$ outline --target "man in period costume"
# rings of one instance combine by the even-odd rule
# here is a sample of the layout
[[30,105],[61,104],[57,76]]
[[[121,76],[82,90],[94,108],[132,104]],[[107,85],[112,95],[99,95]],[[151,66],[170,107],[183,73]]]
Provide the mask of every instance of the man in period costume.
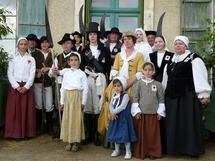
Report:
[[104,44],[99,41],[100,37],[99,24],[95,22],[91,22],[90,24],[89,22],[89,28],[87,32],[86,30],[87,36],[87,40],[90,42],[84,48],[81,55],[83,56],[82,61],[83,59],[81,66],[85,68],[86,69],[84,69],[88,76],[88,97],[86,105],[84,111],[85,115],[86,133],[86,140],[82,143],[87,144],[93,139],[95,145],[98,146],[100,145],[100,142],[98,138],[97,125],[98,127],[98,118],[100,113],[101,107],[100,101],[101,103],[103,99],[103,93],[106,87],[106,76],[109,76],[110,71],[111,67],[111,59],[110,55],[107,51],[107,50],[104,46]]
[[117,27],[112,27],[110,31],[106,31],[107,39],[106,43],[105,44],[108,51],[110,53],[112,62],[110,63],[113,65],[115,58],[116,54],[120,52],[121,50],[122,42],[121,44],[120,40],[122,36],[122,34]]
[[29,34],[26,38],[28,41],[28,47],[27,51],[30,55],[33,51],[34,52],[39,50],[36,48],[39,42],[39,40],[36,35],[31,33],[32,34]]

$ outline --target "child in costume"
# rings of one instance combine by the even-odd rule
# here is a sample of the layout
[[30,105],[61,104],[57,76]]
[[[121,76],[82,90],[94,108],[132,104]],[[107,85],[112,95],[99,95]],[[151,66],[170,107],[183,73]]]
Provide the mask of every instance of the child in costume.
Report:
[[72,52],[68,58],[68,63],[71,67],[71,69],[65,72],[64,75],[62,83],[61,92],[61,100],[60,98],[61,106],[61,110],[63,110],[63,114],[62,121],[60,139],[64,140],[62,141],[70,143],[66,146],[65,150],[71,151],[69,150],[76,151],[78,150],[78,143],[85,139],[84,125],[83,114],[83,110],[85,106],[87,98],[88,87],[87,82],[87,78],[85,73],[79,69],[79,67],[81,60],[80,54],[76,52]]
[[161,83],[152,79],[152,77],[155,71],[154,66],[151,62],[146,62],[143,66],[143,73],[144,75],[142,79],[136,82],[133,91],[133,100],[131,112],[134,117],[135,117],[134,124],[138,139],[138,140],[134,145],[134,156],[137,158],[143,159],[147,157],[150,159],[160,158],[162,156],[162,152],[160,134],[160,125],[159,121],[163,117],[165,117],[165,112],[164,97],[162,85]]
[[125,159],[131,159],[132,156],[130,147],[131,143],[129,142],[133,142],[137,141],[137,139],[134,127],[130,110],[130,101],[129,96],[125,91],[127,84],[125,78],[121,77],[115,77],[113,81],[113,87],[115,92],[112,97],[110,104],[110,108],[111,118],[108,129],[108,136],[107,138],[108,142],[114,142],[115,144],[115,149],[111,155],[113,157],[117,157],[120,153],[120,143],[124,143],[125,144],[126,152]]

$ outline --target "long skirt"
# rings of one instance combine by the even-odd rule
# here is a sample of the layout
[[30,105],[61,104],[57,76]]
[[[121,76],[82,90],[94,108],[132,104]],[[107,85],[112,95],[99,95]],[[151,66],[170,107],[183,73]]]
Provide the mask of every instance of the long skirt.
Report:
[[137,135],[138,140],[135,144],[134,142],[134,154],[133,152],[134,157],[141,159],[147,158],[149,156],[153,156],[158,158],[162,157],[161,141],[160,136],[160,124],[156,114],[141,114],[141,119],[137,120],[137,119],[134,120],[134,124]]
[[200,155],[204,153],[204,143],[202,131],[202,120],[201,105],[194,91],[188,91],[188,89],[183,97],[176,98],[174,99],[166,98],[166,124],[167,154],[185,154],[193,156]]
[[[34,92],[32,87],[24,94],[20,94],[15,88],[14,90],[11,86],[9,87],[8,96],[6,110],[5,130],[5,138],[20,138],[31,137],[36,136],[36,118],[35,109]],[[19,83],[21,87],[25,85],[25,83]]]
[[81,110],[82,92],[83,91],[73,90],[66,90],[64,94],[64,107],[62,121],[60,139],[62,139],[64,143],[65,142],[72,143],[76,142],[80,142],[85,139],[84,126],[83,116],[83,112]]

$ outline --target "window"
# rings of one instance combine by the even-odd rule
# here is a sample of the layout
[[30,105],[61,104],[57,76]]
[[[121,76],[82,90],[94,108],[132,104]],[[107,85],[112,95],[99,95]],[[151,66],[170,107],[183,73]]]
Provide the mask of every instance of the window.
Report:
[[106,13],[105,24],[105,26],[106,30],[110,30],[113,27],[119,27],[119,28],[121,32],[129,30],[133,31],[138,27],[142,27],[143,21],[143,2],[145,1],[139,0],[92,0],[88,0],[86,1],[88,6],[87,9],[87,13],[90,13],[86,17],[90,18],[86,20],[87,24],[92,21],[100,23],[101,17],[102,17],[104,13]]
[[11,53],[11,55],[15,53],[16,41],[16,14],[17,16],[16,11],[16,0],[9,0],[11,1],[6,0],[2,0],[0,4],[3,5],[0,7],[6,7],[6,11],[7,10],[11,12],[11,14],[6,15],[6,21],[8,25],[12,29],[13,33],[14,34],[10,34],[6,37],[2,39],[0,45],[1,43],[0,47],[3,47],[5,51],[7,51],[10,55]]

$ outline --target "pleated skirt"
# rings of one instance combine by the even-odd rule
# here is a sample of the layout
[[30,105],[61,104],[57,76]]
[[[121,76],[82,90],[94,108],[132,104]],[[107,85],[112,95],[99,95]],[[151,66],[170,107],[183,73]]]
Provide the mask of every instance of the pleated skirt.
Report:
[[60,139],[62,139],[64,143],[65,142],[72,143],[76,142],[80,142],[85,139],[84,126],[83,116],[83,112],[81,110],[82,92],[83,91],[73,90],[66,90],[64,94],[64,107],[62,121]]

